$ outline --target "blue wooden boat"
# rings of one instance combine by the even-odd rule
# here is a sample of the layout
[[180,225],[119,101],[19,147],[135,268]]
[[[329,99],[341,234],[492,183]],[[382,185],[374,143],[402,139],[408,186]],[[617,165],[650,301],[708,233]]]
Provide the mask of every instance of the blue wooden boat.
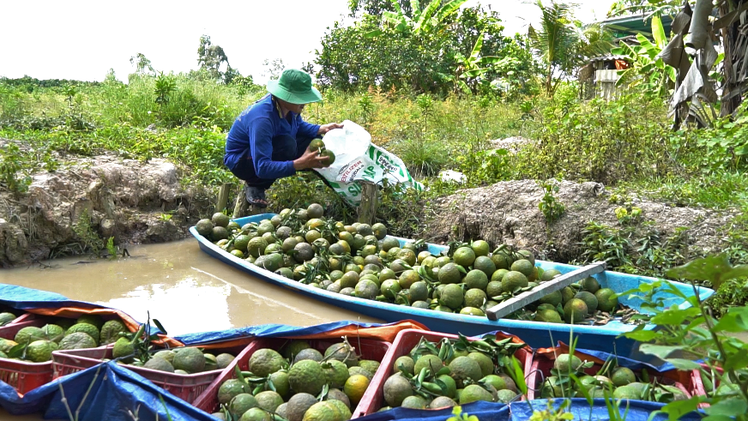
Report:
[[[618,336],[634,329],[635,325],[613,320],[602,326],[561,324],[507,319],[493,321],[483,317],[448,313],[352,297],[309,286],[258,267],[225,251],[197,233],[193,226],[190,231],[203,251],[223,262],[263,280],[338,307],[390,322],[408,319],[417,321],[435,331],[476,335],[498,330],[517,335],[534,348],[553,346],[557,340],[569,341],[571,332],[578,337],[578,348],[615,352],[619,355],[642,358],[635,342]],[[654,282],[654,278],[638,276],[610,271],[605,271],[594,276],[602,286],[621,292],[636,288],[641,284]],[[544,261],[535,261],[543,270],[556,269],[563,274],[578,269],[578,266]],[[661,292],[655,297],[664,298],[666,307],[677,305],[685,308],[690,305],[674,295]],[[234,220],[241,226],[245,224],[271,218],[274,214],[265,213]],[[641,300],[622,295],[618,302],[641,311]],[[685,296],[692,296],[695,292],[691,285],[672,282]],[[696,289],[702,301],[714,293],[711,289],[700,287]],[[446,250],[445,246],[429,244],[428,249],[431,253],[437,255]],[[409,240],[398,238],[402,245]],[[647,325],[646,329],[653,329],[654,325]]]

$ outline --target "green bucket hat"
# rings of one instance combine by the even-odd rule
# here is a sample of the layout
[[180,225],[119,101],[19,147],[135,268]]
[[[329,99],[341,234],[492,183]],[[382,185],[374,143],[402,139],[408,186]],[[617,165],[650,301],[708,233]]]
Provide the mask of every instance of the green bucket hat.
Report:
[[271,94],[280,99],[292,104],[304,104],[322,101],[322,96],[318,90],[312,86],[312,81],[310,75],[300,70],[292,69],[285,69],[279,80],[270,80],[267,84],[267,89]]

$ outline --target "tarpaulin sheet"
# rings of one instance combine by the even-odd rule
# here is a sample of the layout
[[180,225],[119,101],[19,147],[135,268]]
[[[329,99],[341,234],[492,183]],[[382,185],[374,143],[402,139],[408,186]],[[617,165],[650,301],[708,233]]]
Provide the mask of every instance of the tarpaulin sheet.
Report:
[[345,336],[361,335],[363,337],[393,342],[398,332],[404,329],[414,329],[427,330],[423,325],[417,322],[408,320],[399,322],[385,324],[371,323],[362,323],[347,321],[339,321],[304,327],[275,324],[268,324],[235,328],[222,331],[195,333],[178,336],[174,338],[187,345],[229,341],[235,339],[258,337],[296,337],[300,339],[312,339],[322,334],[328,337],[332,335]]
[[[565,409],[574,415],[574,420],[585,420],[606,421],[611,419],[604,399],[594,399],[592,408],[585,399],[577,398],[571,400],[571,405]],[[648,421],[651,413],[661,410],[666,404],[634,400],[619,401],[618,409],[620,416],[616,419],[624,419],[628,421]],[[523,401],[511,403],[509,407],[511,415],[510,420],[515,421],[525,421],[530,418],[534,410],[545,410],[547,406],[547,400],[534,400],[529,402]],[[680,421],[694,421],[702,419],[702,415],[694,412],[680,417]],[[651,421],[664,421],[668,419],[666,414],[657,414]],[[564,400],[556,399],[553,403],[554,408],[558,408]]]
[[101,307],[93,304],[75,301],[56,293],[33,289],[20,286],[5,284],[0,284],[0,303],[4,304],[17,309],[24,309],[46,307],[56,307],[76,305],[95,307]]
[[[84,314],[94,314],[104,316],[117,316],[127,327],[129,331],[135,332],[141,324],[129,315],[120,310],[88,302],[72,300],[59,294],[20,286],[5,284],[0,284],[0,303],[12,308],[22,310],[26,312],[45,316],[58,317],[76,318]],[[173,347],[179,346],[183,344],[162,335],[161,341],[155,343],[165,343]],[[151,332],[160,332],[159,328],[151,326]]]
[[[418,420],[429,421],[443,421],[452,416],[453,407],[440,410],[420,410],[400,407],[394,409],[378,413],[371,414],[357,419],[364,421],[389,421],[393,420],[404,421],[414,421]],[[480,401],[467,404],[462,406],[462,413],[477,416],[480,421],[508,421],[512,419],[509,406],[505,404],[491,402]],[[529,417],[522,419],[525,420],[529,419]]]
[[[157,386],[141,376],[111,361],[61,378],[38,388],[20,397],[13,388],[4,383],[0,383],[0,405],[12,415],[22,415],[43,412],[45,419],[71,419],[62,399],[63,393],[73,414],[80,409],[79,421],[131,421],[135,419],[143,421],[167,420],[167,411],[173,421],[216,421],[210,415],[194,407]],[[84,402],[84,396],[90,387],[90,391]],[[129,414],[137,414],[136,418]]]

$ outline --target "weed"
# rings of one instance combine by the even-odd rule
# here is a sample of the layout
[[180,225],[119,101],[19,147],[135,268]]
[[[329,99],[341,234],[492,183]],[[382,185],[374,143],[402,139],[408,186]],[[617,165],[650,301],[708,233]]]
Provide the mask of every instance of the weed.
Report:
[[611,101],[597,99],[587,102],[579,102],[572,97],[567,98],[563,95],[550,101],[543,107],[537,122],[538,128],[536,133],[537,147],[523,149],[513,159],[514,177],[545,179],[559,177],[570,180],[592,180],[613,185],[622,180],[640,180],[674,172],[673,162],[661,158],[668,155],[668,143],[662,140],[671,137],[663,103],[645,100],[636,93]]
[[118,255],[118,250],[116,246],[114,244],[114,237],[109,237],[107,240],[106,247],[110,259],[116,259]]
[[628,252],[630,245],[628,239],[622,236],[619,230],[597,222],[591,221],[585,227],[583,231],[583,237],[581,244],[584,250],[581,256],[581,260],[585,262],[598,261],[605,261],[612,267],[631,266],[631,261]]
[[472,416],[462,412],[462,408],[458,405],[453,408],[451,417],[447,418],[447,421],[479,421],[478,416]]
[[165,74],[161,72],[155,81],[155,86],[154,93],[156,97],[154,102],[159,105],[168,105],[172,95],[176,90],[177,87],[175,77],[170,74]]
[[719,318],[730,311],[731,308],[738,307],[742,307],[748,305],[748,285],[744,277],[737,279],[731,279],[724,283],[716,290],[714,295],[707,301],[713,313],[714,317]]
[[6,185],[8,189],[16,194],[26,193],[31,182],[31,177],[23,173],[22,169],[23,156],[18,146],[9,142],[6,147],[0,150],[0,176],[0,180]]
[[642,215],[642,209],[638,207],[626,207],[620,206],[615,209],[615,214],[620,224],[625,225],[629,225],[637,223],[641,219]]
[[374,111],[374,104],[371,96],[367,93],[363,93],[358,101],[358,105],[360,112],[361,119],[364,126],[366,126],[371,119],[373,115]]
[[545,193],[538,206],[541,211],[544,215],[548,225],[552,225],[556,221],[565,213],[565,206],[556,199],[555,195],[559,190],[558,184],[554,183],[550,183],[546,181],[541,183],[541,187],[544,189]]
[[390,183],[385,179],[382,187],[379,191],[377,214],[377,219],[383,222],[388,228],[388,234],[407,238],[412,237],[417,233],[421,233],[429,217],[428,207],[424,206],[426,202],[425,197],[421,193],[403,186]]
[[79,216],[77,222],[73,223],[72,230],[76,235],[78,243],[82,252],[89,252],[96,255],[106,246],[97,233],[94,230],[91,224],[91,219],[88,210],[83,210]]

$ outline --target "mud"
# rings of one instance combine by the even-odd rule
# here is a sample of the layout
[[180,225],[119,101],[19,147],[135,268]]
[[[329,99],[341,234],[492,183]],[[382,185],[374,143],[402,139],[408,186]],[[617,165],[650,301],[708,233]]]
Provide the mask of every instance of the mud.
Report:
[[188,227],[212,209],[214,193],[200,187],[184,186],[180,183],[181,177],[175,165],[162,159],[153,159],[146,162],[105,155],[91,158],[71,158],[60,168],[53,172],[35,174],[26,193],[13,192],[0,185],[0,267],[7,267],[53,257],[82,254],[87,250],[103,249],[107,239],[112,237],[116,245],[159,243],[182,239],[188,236]]
[[619,223],[615,211],[621,204],[642,208],[641,220],[637,224],[657,231],[662,239],[673,234],[678,229],[685,229],[690,249],[702,253],[718,252],[724,247],[726,232],[737,215],[736,211],[717,211],[699,208],[673,206],[663,202],[648,199],[642,195],[635,195],[625,198],[615,196],[600,183],[577,183],[565,181],[558,183],[559,190],[553,197],[565,207],[565,213],[553,224],[548,224],[539,206],[546,192],[537,182],[530,180],[501,182],[487,187],[462,190],[450,196],[438,199],[430,212],[435,216],[427,225],[423,235],[428,241],[445,242],[454,239],[467,241],[473,238],[483,238],[495,245],[506,244],[534,250],[544,259],[565,262],[578,258],[583,251],[579,243],[582,239],[585,226],[591,221],[616,227]]

